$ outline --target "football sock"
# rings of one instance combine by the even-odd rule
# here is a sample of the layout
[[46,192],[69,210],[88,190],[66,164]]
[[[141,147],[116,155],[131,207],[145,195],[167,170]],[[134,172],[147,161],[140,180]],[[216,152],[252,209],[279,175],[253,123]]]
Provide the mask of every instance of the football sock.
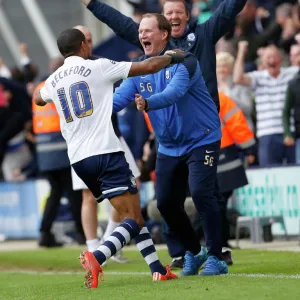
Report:
[[110,218],[108,222],[108,224],[102,239],[105,241],[111,234],[120,224],[120,222],[115,222]]
[[97,250],[98,246],[99,248],[99,243],[100,243],[98,239],[91,239],[93,240],[88,240],[86,241],[87,247],[89,252],[93,252],[93,251]]
[[154,272],[158,272],[164,276],[167,272],[165,268],[161,263],[158,257],[153,241],[147,228],[148,227],[143,227],[138,236],[135,238],[136,242],[136,246],[143,256],[146,262],[149,266],[152,273],[153,274]]
[[116,228],[103,244],[99,246],[99,248],[95,251],[93,253],[100,265],[104,263],[107,259],[114,255],[122,248],[132,239],[138,235],[140,230],[138,224],[132,219],[127,218]]

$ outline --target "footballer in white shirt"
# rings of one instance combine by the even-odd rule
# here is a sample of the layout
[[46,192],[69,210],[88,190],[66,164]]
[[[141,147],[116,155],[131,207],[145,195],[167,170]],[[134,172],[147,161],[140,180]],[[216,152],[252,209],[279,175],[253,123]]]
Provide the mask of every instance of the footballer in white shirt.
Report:
[[[35,104],[42,106],[53,101],[59,114],[62,134],[67,143],[69,159],[74,170],[91,191],[96,199],[103,197],[108,199],[119,214],[122,222],[105,242],[94,252],[83,251],[80,256],[80,261],[86,272],[85,283],[88,288],[96,288],[98,284],[98,276],[103,274],[101,265],[133,238],[136,238],[137,246],[151,269],[153,280],[164,280],[178,278],[169,269],[164,267],[160,262],[150,235],[144,223],[141,213],[135,180],[130,169],[119,141],[114,132],[111,120],[113,100],[113,85],[116,81],[130,77],[154,73],[173,63],[180,63],[185,59],[182,51],[166,51],[164,55],[150,58],[141,62],[117,62],[106,59],[89,60],[90,50],[84,35],[80,30],[72,28],[62,32],[57,39],[58,48],[65,59],[64,65],[54,72],[45,82],[45,86],[34,95]],[[165,39],[171,31],[169,23],[165,22],[166,28],[153,27],[153,33],[159,38]]]

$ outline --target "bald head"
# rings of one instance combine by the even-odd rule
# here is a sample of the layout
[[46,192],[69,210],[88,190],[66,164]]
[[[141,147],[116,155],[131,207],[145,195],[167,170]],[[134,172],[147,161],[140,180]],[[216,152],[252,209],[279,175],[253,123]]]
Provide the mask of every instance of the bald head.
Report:
[[91,33],[87,27],[82,25],[78,25],[74,27],[72,27],[79,30],[84,34],[86,41],[86,42],[89,47],[91,51],[90,52],[90,56],[92,55],[92,51],[93,45],[92,37]]

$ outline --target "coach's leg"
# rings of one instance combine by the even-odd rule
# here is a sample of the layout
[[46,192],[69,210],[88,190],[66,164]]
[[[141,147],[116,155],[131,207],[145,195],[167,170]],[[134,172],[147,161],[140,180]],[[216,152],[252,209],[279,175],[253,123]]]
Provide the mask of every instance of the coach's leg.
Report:
[[182,158],[168,156],[158,153],[156,165],[156,183],[157,205],[160,212],[167,224],[178,240],[184,247],[184,249],[189,251],[196,255],[201,251],[201,248],[195,232],[187,215],[184,209],[184,202],[186,194],[188,170]]
[[[173,212],[173,205],[184,209],[184,203],[186,198],[187,188],[187,182],[186,178],[188,177],[187,168],[184,164],[180,164],[180,160],[174,158],[174,163],[170,165],[170,169],[168,172],[175,177],[173,183],[167,182],[168,178],[169,177],[165,177],[165,173],[163,173],[164,163],[165,156],[158,154],[156,166],[156,181],[157,205],[162,215],[165,214],[172,214],[171,218],[177,218],[176,211]],[[185,247],[181,241],[181,239],[177,232],[175,232],[168,226],[167,222],[163,218],[163,234],[170,256],[174,259],[179,258],[177,259],[183,258],[187,249]],[[198,249],[194,250],[197,251]]]
[[220,261],[222,257],[221,252],[222,247],[221,236],[221,221],[219,204],[215,194],[215,187],[217,172],[217,167],[219,155],[219,150],[220,144],[217,142],[212,144],[196,148],[189,155],[187,159],[187,163],[189,167],[189,183],[190,189],[197,211],[199,212],[206,240],[209,241],[210,246],[208,250],[209,257],[204,269],[203,275],[217,275],[229,272],[228,271],[226,264]]
[[[180,237],[170,229],[165,220],[164,219],[162,224],[163,230],[163,234],[166,245],[167,245],[169,254],[172,259],[172,263],[173,265],[173,262],[178,260],[178,261],[182,260],[185,254],[186,250],[184,246],[180,241]],[[171,267],[173,269],[172,265]]]

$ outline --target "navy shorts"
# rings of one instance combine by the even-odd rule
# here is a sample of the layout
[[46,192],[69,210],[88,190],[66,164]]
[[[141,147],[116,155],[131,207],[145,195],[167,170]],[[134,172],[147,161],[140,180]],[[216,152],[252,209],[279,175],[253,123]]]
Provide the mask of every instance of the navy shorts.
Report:
[[92,156],[75,163],[72,166],[77,174],[83,181],[91,191],[98,202],[102,201],[105,199],[109,199],[122,194],[127,191],[133,194],[138,192],[136,185],[135,179],[124,156],[124,152],[114,152],[116,153],[111,153]]

